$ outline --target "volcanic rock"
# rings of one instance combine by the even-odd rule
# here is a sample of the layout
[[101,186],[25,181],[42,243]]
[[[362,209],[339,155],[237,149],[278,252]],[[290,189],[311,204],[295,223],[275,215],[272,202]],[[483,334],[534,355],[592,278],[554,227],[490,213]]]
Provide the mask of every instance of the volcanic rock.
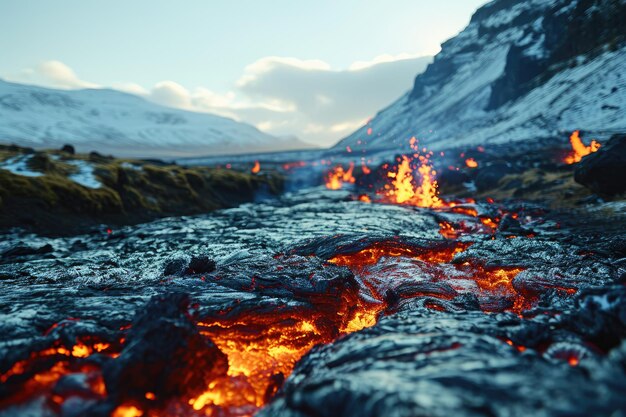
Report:
[[75,149],[73,145],[69,144],[64,144],[60,151],[73,155],[75,154]]
[[130,399],[137,401],[145,400],[145,392],[152,392],[159,400],[180,396],[197,395],[204,391],[211,381],[227,372],[228,365],[227,358],[212,342],[201,335],[188,314],[189,298],[185,293],[170,293],[153,297],[144,308],[140,310],[134,320],[121,355],[103,369],[103,373],[110,398],[118,402]]
[[587,187],[595,193],[602,195],[611,196],[626,192],[626,134],[613,135],[609,141],[596,152],[590,154],[585,157],[577,164],[574,175],[575,181]]
[[497,186],[501,178],[508,174],[512,173],[512,168],[505,162],[495,162],[492,164],[479,167],[474,181],[476,186],[479,191],[486,191]]

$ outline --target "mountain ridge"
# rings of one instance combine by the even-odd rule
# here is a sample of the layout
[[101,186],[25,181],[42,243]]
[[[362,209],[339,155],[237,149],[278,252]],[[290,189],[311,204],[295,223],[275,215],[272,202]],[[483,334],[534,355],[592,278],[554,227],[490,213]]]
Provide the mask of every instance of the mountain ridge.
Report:
[[181,157],[202,154],[231,154],[289,149],[301,149],[309,145],[292,138],[278,138],[262,132],[253,126],[220,116],[171,108],[149,102],[141,97],[111,89],[58,90],[44,87],[13,83],[0,79],[0,141],[38,148],[58,148],[68,142],[82,152],[95,151],[115,154],[119,156],[154,157]]
[[443,43],[441,51],[423,73],[417,75],[413,88],[380,112],[365,125],[340,141],[332,150],[341,153],[348,147],[358,153],[390,155],[407,149],[409,137],[417,136],[421,144],[435,151],[474,146],[539,140],[567,142],[567,133],[581,128],[603,138],[614,132],[626,131],[626,77],[620,76],[626,61],[626,2],[622,0],[524,0],[495,0],[478,9],[472,17],[467,27],[456,36]]

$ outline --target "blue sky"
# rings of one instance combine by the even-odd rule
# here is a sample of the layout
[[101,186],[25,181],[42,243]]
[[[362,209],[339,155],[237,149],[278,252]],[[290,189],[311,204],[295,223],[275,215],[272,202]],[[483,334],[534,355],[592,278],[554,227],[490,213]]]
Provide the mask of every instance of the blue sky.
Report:
[[[472,13],[485,0],[441,0],[437,2],[422,0],[261,1],[243,0],[220,1],[108,0],[0,0],[0,78],[63,88],[111,87],[135,93],[162,104],[194,110],[215,112],[254,124],[274,134],[293,134],[311,142],[330,143],[349,131],[357,122],[409,88],[416,73],[423,68],[424,63],[414,58],[436,53],[441,42],[454,35],[467,24]],[[344,120],[324,120],[306,115],[299,99],[272,94],[272,86],[263,76],[289,69],[309,85],[299,94],[319,98],[321,104],[348,103],[334,94],[316,92],[314,84],[335,75],[346,81],[355,74],[373,91],[377,89],[374,76],[383,70],[369,71],[377,65],[383,65],[386,78],[397,82],[385,84],[380,98],[370,93],[367,109],[347,113]],[[262,84],[263,88],[244,86],[251,78]],[[362,75],[372,71],[370,79]]]

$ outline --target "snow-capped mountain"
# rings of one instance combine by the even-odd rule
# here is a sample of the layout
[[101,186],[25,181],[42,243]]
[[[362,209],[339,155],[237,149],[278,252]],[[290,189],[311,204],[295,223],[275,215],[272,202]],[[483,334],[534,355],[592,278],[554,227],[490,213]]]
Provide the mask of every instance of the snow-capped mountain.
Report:
[[160,157],[193,156],[216,154],[227,154],[304,148],[306,145],[292,138],[281,139],[264,133],[252,126],[219,116],[164,107],[147,101],[140,97],[113,90],[93,89],[66,91],[12,83],[0,80],[0,142],[40,148],[58,148],[67,143],[74,145],[80,152],[97,151],[121,156]]
[[523,141],[562,140],[565,145],[568,132],[580,128],[601,138],[617,131],[626,131],[626,0],[494,0],[477,10],[466,29],[442,45],[442,50],[424,72],[416,77],[413,89],[378,114],[369,123],[338,143],[333,150],[341,153],[349,146],[352,151],[367,149],[368,153],[392,153],[406,148],[409,138],[416,135],[422,144],[434,151],[458,148]]

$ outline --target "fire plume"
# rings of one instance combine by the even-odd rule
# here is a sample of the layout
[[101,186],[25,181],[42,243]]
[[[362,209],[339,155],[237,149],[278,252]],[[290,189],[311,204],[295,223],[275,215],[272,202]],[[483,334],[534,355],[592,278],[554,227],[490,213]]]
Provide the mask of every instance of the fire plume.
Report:
[[353,175],[354,163],[350,163],[349,167],[346,171],[341,165],[336,166],[333,170],[329,171],[326,176],[326,184],[325,182],[327,188],[333,190],[341,189],[343,183],[354,183],[355,179]]
[[573,164],[578,162],[585,156],[597,151],[601,147],[600,143],[595,140],[592,140],[590,145],[588,146],[583,143],[580,137],[580,130],[575,130],[570,137],[570,142],[572,147],[572,151],[565,157],[565,163],[569,164]]
[[433,168],[428,155],[416,155],[416,160],[420,163],[417,167],[417,172],[420,177],[420,184],[416,186],[416,181],[413,174],[414,169],[410,164],[415,160],[405,155],[403,155],[396,172],[389,172],[388,177],[393,178],[390,188],[385,193],[385,199],[394,203],[411,205],[421,207],[440,207],[444,205],[443,201],[438,197],[438,186],[435,178],[436,172]]

